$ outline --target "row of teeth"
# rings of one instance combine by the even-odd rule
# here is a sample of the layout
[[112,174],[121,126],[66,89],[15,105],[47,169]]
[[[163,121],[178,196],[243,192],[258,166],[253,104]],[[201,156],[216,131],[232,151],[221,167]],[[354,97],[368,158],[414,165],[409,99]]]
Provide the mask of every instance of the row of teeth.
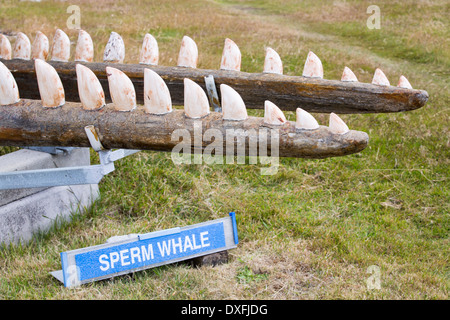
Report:
[[[11,60],[11,56],[16,59],[39,59],[46,60],[49,53],[49,40],[42,32],[38,31],[32,46],[28,37],[24,33],[18,32],[13,51],[7,37],[0,33],[0,58]],[[178,58],[177,66],[196,68],[198,61],[198,49],[196,43],[189,36],[184,36],[182,40]],[[240,71],[241,65],[241,53],[237,45],[231,40],[227,38],[224,45],[220,68],[222,70]],[[112,32],[104,51],[104,62],[123,63],[125,56],[125,46],[122,38],[118,33]],[[62,30],[57,29],[53,39],[52,52],[52,61],[60,61],[67,62],[70,57],[70,39]],[[75,61],[82,62],[93,62],[94,54],[93,42],[89,34],[84,30],[80,30],[75,51]],[[145,34],[140,55],[140,64],[157,65],[159,58],[159,51],[156,39],[151,34]],[[311,50],[306,59],[302,76],[323,79],[323,69],[321,61]],[[276,51],[267,47],[264,64],[264,73],[283,74],[283,65],[280,57]],[[390,82],[381,69],[377,68],[372,79],[372,84],[384,86],[390,86]],[[357,82],[358,80],[354,73],[347,67],[345,67],[340,81]],[[412,89],[411,83],[402,75],[399,80],[397,86],[403,88]]]
[[[63,86],[57,71],[49,64],[41,59],[35,59],[35,67],[39,91],[43,107],[50,108],[56,108],[65,104],[65,95]],[[164,80],[155,72],[147,68],[144,71],[144,100],[143,111],[149,114],[162,115],[172,112],[172,103],[170,93]],[[105,67],[114,110],[120,111],[131,111],[137,108],[136,95],[133,83],[125,73],[113,67]],[[105,106],[105,95],[101,84],[95,74],[88,67],[77,63],[76,68],[78,90],[82,108],[86,110],[99,110]],[[211,112],[208,98],[201,86],[188,78],[184,78],[184,112],[186,117],[194,119],[203,118]],[[224,120],[243,121],[248,118],[246,106],[239,93],[226,84],[220,84],[222,113]],[[0,62],[0,105],[4,106],[14,104],[20,101],[18,86],[11,72],[4,64]],[[264,109],[264,123],[268,125],[280,126],[288,122],[282,111],[273,103],[266,99]],[[295,126],[297,130],[311,130],[318,129],[319,125],[315,118],[305,110],[298,108],[296,112],[296,122]],[[343,134],[349,131],[347,126],[337,114],[331,113],[329,120],[329,130],[335,134]]]

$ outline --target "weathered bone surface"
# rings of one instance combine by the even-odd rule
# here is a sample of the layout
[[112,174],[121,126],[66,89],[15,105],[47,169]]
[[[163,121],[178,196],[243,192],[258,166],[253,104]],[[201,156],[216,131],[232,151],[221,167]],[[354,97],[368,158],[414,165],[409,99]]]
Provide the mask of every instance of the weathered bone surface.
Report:
[[158,44],[155,38],[150,34],[146,34],[144,38],[140,54],[140,59],[139,63],[141,64],[154,65],[158,65],[159,57],[159,51]]
[[13,51],[13,58],[16,59],[30,60],[31,54],[31,44],[29,38],[23,33],[18,31]]
[[88,110],[96,110],[100,109],[106,105],[105,101],[105,97],[103,89],[99,81],[93,72],[88,68],[78,63],[76,67],[77,77],[78,91],[83,109]]
[[194,40],[187,36],[184,36],[182,39],[181,45],[178,58],[177,65],[177,66],[182,67],[196,68],[197,67],[198,59],[198,49],[196,44]]
[[[250,140],[260,143],[267,142],[269,146],[269,156],[271,152],[271,128],[276,129],[279,136],[278,155],[282,157],[319,158],[342,156],[358,152],[364,149],[368,143],[368,136],[365,132],[351,130],[344,134],[334,134],[327,126],[321,126],[315,130],[296,130],[295,123],[289,121],[280,126],[270,126],[264,123],[263,118],[251,117],[243,121],[224,121],[221,113],[212,112],[201,119],[191,119],[185,116],[184,110],[175,110],[165,115],[152,115],[139,108],[131,112],[118,112],[109,104],[100,111],[93,111],[83,110],[80,104],[69,102],[60,108],[52,109],[43,109],[40,101],[23,99],[16,104],[5,106],[0,106],[0,116],[2,120],[0,128],[0,145],[13,146],[60,146],[89,147],[90,144],[83,127],[90,125],[95,126],[103,146],[109,149],[117,148],[165,151],[171,152],[181,139],[173,140],[172,135],[176,129],[185,129],[189,132],[191,141],[183,141],[183,145],[190,142],[193,150],[196,146],[194,140],[197,130],[201,129],[203,134],[207,129],[213,129],[220,134],[223,141],[224,155],[228,144],[233,145],[233,153],[237,152],[237,141],[234,136],[227,138],[227,131],[241,129],[247,133],[245,146],[248,151]],[[207,139],[205,135],[200,147],[204,149],[214,141],[218,141],[212,136]],[[265,132],[268,138],[261,142],[261,134]],[[200,128],[196,127],[199,123]]]
[[403,88],[409,89],[413,89],[410,83],[407,79],[407,78],[402,75],[401,75],[399,79],[398,85],[396,86]]
[[47,59],[49,52],[49,41],[46,35],[44,34],[40,31],[38,31],[32,46],[32,59],[41,59],[45,61]]
[[106,72],[108,77],[109,87],[111,95],[112,101],[114,105],[115,110],[120,111],[130,111],[136,108],[136,93],[133,84],[126,74],[119,70],[115,68],[111,67],[106,67]]
[[264,123],[266,124],[273,125],[277,126],[282,125],[287,122],[287,121],[284,114],[275,104],[270,101],[266,100],[264,106],[265,107],[264,112]]
[[374,76],[372,82],[372,84],[383,86],[390,86],[390,83],[388,79],[381,69],[377,68],[375,71]]
[[103,60],[106,62],[119,63],[123,63],[125,56],[125,47],[124,42],[122,38],[119,34],[115,32],[111,32],[110,37],[104,51],[104,55]]
[[17,103],[20,99],[19,94],[18,87],[14,78],[12,74],[4,64],[0,62],[0,105],[7,105]]
[[184,109],[186,117],[196,119],[204,117],[210,113],[209,101],[205,92],[198,84],[193,81],[189,79],[185,78],[184,81]]
[[170,93],[168,88],[163,79],[155,72],[149,69],[144,69],[144,109],[146,113],[155,114],[159,115],[168,113],[172,111],[172,103]]
[[221,98],[221,102],[223,117],[224,120],[228,120],[241,121],[247,119],[248,117],[247,111],[243,100],[239,93],[229,86],[224,84],[220,84]]
[[315,77],[323,79],[323,67],[321,62],[319,58],[311,51],[308,54],[307,59],[306,59],[302,75],[305,77],[311,77],[315,78]]
[[91,36],[87,32],[83,30],[79,30],[79,33],[77,43],[75,50],[75,56],[74,60],[76,61],[83,62],[93,62],[94,56],[94,47],[93,42]]
[[264,64],[264,68],[263,73],[268,73],[283,74],[283,66],[282,61],[279,55],[276,51],[269,47],[267,49],[266,47],[266,52]]
[[223,70],[240,71],[241,65],[241,53],[239,48],[236,44],[235,42],[230,39],[226,38],[225,40],[224,47],[222,55],[220,69]]
[[296,113],[296,123],[295,125],[296,129],[301,130],[314,130],[319,128],[319,125],[317,121],[311,114],[304,110],[300,108],[297,108]]
[[352,71],[352,70],[347,67],[345,67],[341,78],[341,81],[355,82],[359,81],[358,80],[356,76]]
[[337,134],[344,134],[348,132],[349,130],[348,126],[345,123],[341,118],[334,113],[332,113],[330,114],[329,123],[329,129],[332,133]]
[[40,96],[41,96],[42,105],[47,108],[56,108],[65,104],[65,95],[63,86],[57,72],[51,65],[44,61],[40,59],[34,59],[35,66]]
[[57,29],[54,36],[53,40],[52,49],[52,56],[51,60],[54,61],[58,61],[65,62],[69,61],[70,57],[70,40],[66,33],[60,29]]
[[0,35],[0,57],[1,59],[10,60],[12,56],[12,49],[11,44],[9,40],[5,35],[1,34]]

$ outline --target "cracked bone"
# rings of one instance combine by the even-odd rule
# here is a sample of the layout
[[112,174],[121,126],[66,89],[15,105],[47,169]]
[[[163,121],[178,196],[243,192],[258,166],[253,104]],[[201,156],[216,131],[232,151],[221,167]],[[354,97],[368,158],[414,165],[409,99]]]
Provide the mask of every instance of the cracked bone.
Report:
[[132,82],[128,76],[123,72],[115,68],[110,67],[106,67],[106,72],[108,79],[109,88],[111,96],[111,99],[114,105],[114,109],[118,111],[131,111],[135,109],[137,105],[136,102],[136,95],[134,86]]
[[0,58],[7,60],[10,60],[12,55],[12,49],[11,44],[9,40],[5,35],[1,34],[0,35]]
[[115,32],[111,32],[109,39],[105,47],[103,60],[105,61],[103,62],[123,63],[125,56],[125,46],[122,38],[119,34]]
[[349,67],[345,67],[341,78],[341,81],[352,82],[357,82],[358,80],[356,76]]
[[247,110],[244,102],[242,98],[237,91],[236,91],[231,87],[225,84],[220,84],[221,98],[221,102],[223,117],[224,120],[231,120],[240,121],[244,120],[248,118]]
[[377,68],[375,71],[372,82],[372,84],[384,86],[390,86],[390,83],[386,76],[381,69]]
[[100,82],[94,73],[88,68],[80,64],[76,65],[77,82],[79,95],[80,99],[83,109],[88,110],[97,110],[102,108],[105,104],[105,95],[102,87]]
[[49,41],[46,35],[44,34],[40,31],[38,31],[32,46],[32,59],[41,59],[45,61],[47,59],[49,52]]
[[186,67],[195,68],[197,67],[198,59],[198,49],[196,44],[194,40],[187,36],[184,36],[182,39],[181,45],[178,58],[177,65],[177,66],[182,67]]
[[320,59],[311,51],[309,51],[304,67],[302,76],[307,77],[317,77],[323,79],[323,67]]
[[221,70],[225,70],[240,71],[241,65],[241,53],[239,48],[236,44],[235,42],[228,38],[226,38],[225,41],[222,55],[220,68]]
[[154,65],[158,65],[159,57],[159,51],[158,44],[156,40],[152,35],[147,33],[144,38],[140,54],[140,58],[139,63],[142,64]]
[[8,105],[16,103],[20,100],[18,88],[17,84],[13,76],[7,67],[0,61],[0,105]]
[[47,108],[55,108],[61,106],[65,104],[65,95],[63,86],[59,76],[55,69],[51,65],[44,61],[40,59],[35,59],[35,67],[38,85],[39,90],[43,106]]
[[204,117],[210,113],[209,101],[205,92],[198,84],[191,80],[185,77],[184,82],[184,110],[186,117],[195,119]]
[[268,100],[266,100],[264,104],[264,123],[271,125],[281,125],[287,122],[287,121],[284,114],[275,104]]
[[65,62],[69,61],[70,57],[70,40],[66,33],[60,29],[57,29],[54,36],[53,40],[52,49],[52,56],[51,61],[58,61]]
[[79,31],[77,43],[75,50],[75,55],[74,59],[75,61],[84,62],[93,62],[94,56],[94,47],[92,39],[90,35],[85,31],[80,29]]
[[330,112],[329,123],[329,130],[334,134],[344,134],[348,132],[349,130],[348,126],[345,123],[339,116],[332,112],[331,114]]
[[168,88],[166,84],[162,78],[158,74],[152,70],[145,68],[144,71],[144,109],[146,113],[162,115],[168,113],[172,112],[172,103],[170,93]]
[[24,33],[20,32],[18,32],[15,43],[13,51],[13,58],[15,59],[30,60],[31,54],[31,44],[29,39]]
[[269,47],[267,49],[266,47],[266,52],[264,64],[264,68],[263,73],[268,73],[283,74],[283,66],[282,61],[279,55],[276,51]]
[[413,89],[410,83],[407,79],[407,78],[402,75],[401,75],[399,79],[399,81],[397,86],[402,88]]
[[300,108],[297,108],[296,111],[296,126],[295,124],[296,129],[303,130],[314,130],[319,128],[319,125],[317,121],[311,114],[304,110]]

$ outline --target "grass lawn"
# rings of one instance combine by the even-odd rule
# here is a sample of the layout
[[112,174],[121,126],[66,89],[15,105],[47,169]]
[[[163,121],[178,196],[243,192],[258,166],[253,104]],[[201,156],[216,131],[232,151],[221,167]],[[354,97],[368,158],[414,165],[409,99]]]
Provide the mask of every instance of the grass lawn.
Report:
[[[100,182],[101,198],[85,215],[74,215],[72,223],[64,223],[47,235],[37,235],[34,242],[28,245],[0,249],[0,299],[448,299],[449,280],[450,144],[449,118],[450,22],[450,5],[448,1],[377,1],[381,16],[381,29],[368,29],[366,9],[374,1],[325,1],[321,0],[253,1],[100,1],[80,1],[81,27],[90,33],[95,43],[95,61],[100,61],[111,30],[121,34],[126,44],[126,63],[137,63],[144,33],[151,33],[159,41],[160,65],[175,66],[182,35],[188,35],[196,41],[199,49],[199,68],[218,69],[225,37],[235,40],[242,53],[242,72],[261,72],[267,45],[273,48],[281,55],[286,75],[301,75],[308,50],[314,51],[323,62],[325,79],[339,79],[345,66],[350,67],[361,82],[371,82],[375,68],[380,67],[394,86],[403,73],[415,88],[427,90],[430,97],[426,107],[406,113],[386,114],[341,115],[350,128],[367,132],[370,138],[369,146],[359,154],[321,160],[282,158],[277,175],[261,176],[259,165],[174,165],[169,153],[141,152],[116,162],[116,170]],[[225,216],[231,211],[236,211],[240,243],[237,249],[230,250],[230,263],[218,266],[195,268],[182,264],[165,266],[90,284],[71,290],[66,289],[48,273],[60,268],[60,252],[103,243],[111,236],[151,231],[193,224]],[[62,28],[75,43],[78,32],[66,28],[68,2],[53,1],[33,2],[0,1],[0,32],[23,31],[33,40],[38,29],[51,39],[56,28]],[[380,269],[380,289],[370,289],[367,284],[372,266]],[[328,114],[313,114],[320,124],[327,124]],[[295,120],[294,112],[284,112],[289,120]],[[98,156],[92,151],[92,163],[98,163]],[[8,147],[0,150],[0,154],[16,150]],[[249,110],[249,114],[261,116],[261,111]]]

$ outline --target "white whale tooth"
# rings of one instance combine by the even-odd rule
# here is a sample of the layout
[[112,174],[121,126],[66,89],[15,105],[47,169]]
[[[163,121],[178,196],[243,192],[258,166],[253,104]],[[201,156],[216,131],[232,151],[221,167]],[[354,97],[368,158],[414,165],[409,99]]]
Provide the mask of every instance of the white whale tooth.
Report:
[[375,71],[374,76],[372,82],[372,84],[386,86],[390,86],[390,83],[386,76],[381,69],[377,68]]
[[264,123],[271,125],[281,125],[287,122],[287,121],[284,114],[275,104],[270,101],[266,100],[264,106]]
[[152,114],[159,114],[159,115],[168,113],[172,111],[172,103],[170,93],[168,88],[166,84],[162,78],[158,74],[152,70],[146,68],[144,71],[144,112]]
[[110,37],[104,51],[104,56],[103,60],[106,62],[121,63],[123,63],[125,56],[125,46],[122,38],[119,34],[115,32],[111,32]]
[[47,108],[55,108],[61,106],[65,104],[65,95],[63,86],[59,76],[55,69],[51,65],[44,61],[40,59],[35,59],[35,65],[37,81],[40,94],[43,106]]
[[52,56],[51,61],[60,61],[65,62],[69,61],[70,57],[70,40],[66,33],[60,29],[57,29],[54,36],[53,40],[52,49]]
[[198,59],[198,49],[196,44],[194,40],[187,36],[184,36],[182,39],[181,45],[178,58],[177,66],[184,67],[188,67],[195,68],[197,67]]
[[330,114],[329,123],[329,130],[334,134],[344,134],[349,131],[349,129],[347,125],[345,123],[339,116],[334,113],[332,113]]
[[29,39],[24,33],[20,32],[18,32],[13,51],[13,57],[14,59],[18,59],[29,60],[31,56],[31,44]]
[[98,79],[94,73],[88,68],[80,64],[76,65],[77,82],[79,95],[83,110],[96,110],[102,108],[105,104],[105,95],[102,87]]
[[276,51],[269,47],[266,50],[266,52],[264,64],[264,68],[263,73],[268,73],[283,74],[283,65],[281,59],[279,55]]
[[118,111],[130,111],[136,108],[136,95],[134,86],[132,82],[127,75],[123,72],[115,68],[110,67],[106,67],[106,71],[108,79],[109,88],[111,96],[111,99],[114,105],[114,109]]
[[319,125],[317,121],[311,114],[304,110],[300,108],[296,108],[296,129],[309,130],[313,130],[319,128]]
[[75,61],[86,62],[93,62],[94,54],[94,47],[93,42],[91,36],[87,32],[83,30],[79,30],[78,38],[77,43],[75,50],[75,55],[74,59]]
[[241,53],[239,48],[235,43],[235,42],[228,38],[226,38],[225,41],[222,55],[220,69],[223,70],[227,70],[240,71],[241,65]]
[[311,51],[309,51],[304,67],[302,76],[307,77],[314,77],[323,78],[323,67],[320,59]]
[[184,109],[186,117],[191,118],[202,118],[210,113],[209,101],[205,92],[198,84],[188,78],[184,78]]
[[341,81],[350,82],[358,82],[358,80],[356,76],[352,71],[352,70],[347,67],[345,67],[341,78]]
[[150,34],[146,34],[143,41],[142,48],[140,54],[140,64],[157,65],[158,65],[159,57],[159,53],[158,44],[155,38]]
[[4,59],[5,60],[10,60],[12,55],[12,49],[11,44],[9,40],[5,35],[1,34],[0,35],[0,58]]
[[402,75],[401,75],[397,86],[402,88],[413,89],[410,83],[407,79],[407,78]]
[[32,59],[41,59],[45,61],[47,59],[49,52],[49,41],[46,35],[39,31],[38,31],[32,46]]
[[20,100],[17,84],[12,74],[6,66],[0,61],[0,105],[8,105],[16,103]]
[[245,104],[242,98],[239,93],[229,86],[225,84],[220,84],[221,98],[221,102],[223,117],[224,120],[231,120],[240,121],[244,120],[248,118],[248,116]]

